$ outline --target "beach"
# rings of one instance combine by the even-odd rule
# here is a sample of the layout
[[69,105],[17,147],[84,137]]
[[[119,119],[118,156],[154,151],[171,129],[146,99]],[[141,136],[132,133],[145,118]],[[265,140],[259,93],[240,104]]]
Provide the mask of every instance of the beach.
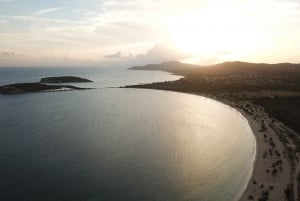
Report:
[[216,93],[212,94],[204,93],[195,93],[191,92],[189,93],[219,101],[238,111],[243,116],[247,119],[249,125],[256,140],[256,150],[252,173],[243,193],[237,197],[237,201],[250,201],[248,200],[271,201],[283,200],[292,201],[298,199],[298,186],[293,184],[297,183],[297,178],[295,172],[300,169],[300,165],[294,161],[289,153],[290,151],[296,148],[296,146],[290,136],[297,136],[297,133],[284,125],[283,123],[272,117],[265,111],[263,107],[254,104],[249,101],[246,101],[232,98],[233,96],[228,97],[228,93]]
[[[285,132],[292,132],[289,128],[285,127],[282,123],[274,119],[267,114],[262,107],[253,104],[245,101],[238,101],[230,100],[218,97],[213,97],[206,94],[205,96],[218,100],[236,109],[247,119],[250,126],[256,139],[256,155],[252,175],[244,192],[239,199],[240,201],[253,200],[294,200],[288,197],[295,192],[297,192],[296,186],[293,185],[294,181],[294,168],[288,158],[288,152],[278,136]],[[285,140],[289,140],[287,136],[285,136]],[[281,133],[277,132],[281,130]]]
[[298,178],[300,168],[298,156],[300,152],[300,143],[298,122],[299,100],[300,95],[299,91],[300,87],[298,82],[300,69],[298,64],[259,64],[240,62],[227,62],[207,67],[185,64],[178,62],[169,62],[165,63],[134,67],[130,69],[135,70],[161,70],[186,77],[176,81],[166,82],[158,82],[150,84],[142,84],[125,87],[132,88],[142,88],[174,91],[195,94],[213,99],[221,102],[237,110],[247,119],[250,126],[256,139],[256,155],[252,175],[245,189],[244,193],[236,199],[241,201],[250,200],[269,201],[287,200],[289,201],[298,200],[299,195]]

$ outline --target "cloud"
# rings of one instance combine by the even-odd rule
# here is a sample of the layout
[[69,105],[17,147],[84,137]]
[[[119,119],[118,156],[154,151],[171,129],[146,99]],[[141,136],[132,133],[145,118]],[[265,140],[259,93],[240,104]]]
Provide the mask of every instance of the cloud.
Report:
[[[18,16],[1,16],[0,23],[5,25],[0,35],[0,40],[6,48],[14,49],[19,54],[15,60],[20,60],[21,55],[27,58],[27,64],[38,60],[52,64],[54,59],[58,65],[65,65],[65,59],[72,60],[76,63],[80,60],[82,65],[87,64],[116,63],[133,64],[156,63],[167,60],[180,60],[188,57],[169,43],[175,30],[170,29],[171,22],[178,26],[180,32],[181,23],[176,20],[187,14],[196,13],[200,15],[209,3],[212,8],[212,18],[196,18],[185,23],[194,23],[201,27],[205,27],[205,23],[209,25],[215,33],[222,33],[227,30],[237,33],[241,30],[254,38],[262,33],[255,34],[257,30],[262,31],[266,38],[257,37],[258,41],[269,42],[283,48],[278,48],[277,56],[284,51],[299,57],[298,53],[300,45],[299,35],[300,31],[299,25],[300,19],[299,4],[298,0],[291,0],[287,1],[279,0],[252,1],[234,0],[222,1],[224,0],[191,0],[187,1],[177,0],[172,1],[166,0],[155,1],[151,0],[105,0],[91,8],[85,5],[85,0],[78,0],[82,2],[82,6],[75,6],[60,5],[63,7],[55,7],[53,2],[48,8],[39,10],[30,15]],[[226,21],[222,20],[228,18],[217,15],[219,10],[226,10],[227,6],[223,7],[218,4],[222,2],[226,5],[231,3],[237,6],[230,10],[228,14],[237,12],[238,17],[232,18],[238,21],[244,17],[243,23],[236,26],[227,26]],[[199,60],[213,60],[230,56],[222,53],[211,56],[206,54],[206,58],[196,55]],[[64,15],[54,15],[58,10],[64,10]],[[275,40],[271,37],[275,34],[280,35]],[[214,41],[214,35],[206,34]],[[0,2],[8,2],[13,0],[0,0]],[[204,38],[200,30],[198,36]],[[271,52],[275,49],[270,46]],[[218,28],[224,26],[224,30]],[[65,52],[71,52],[66,56]],[[228,50],[223,47],[219,49]],[[266,51],[259,54],[264,55]],[[51,13],[52,17],[47,16]]]
[[16,0],[0,0],[0,4],[2,2],[6,2],[6,3],[10,2],[14,2]]
[[6,20],[0,19],[0,24],[6,24],[8,22]]
[[220,51],[209,55],[203,56],[201,55],[184,58],[179,61],[181,61],[185,63],[190,63],[204,65],[212,65],[218,63],[220,63],[226,61],[236,60],[233,53],[228,51]]
[[10,58],[15,56],[15,53],[13,52],[7,52],[5,51],[0,53],[0,58]]
[[143,65],[151,63],[160,63],[166,61],[176,60],[180,60],[186,57],[187,55],[183,53],[171,46],[166,44],[160,43],[154,45],[154,46],[144,53],[140,54],[133,55],[129,53],[125,56],[120,50],[116,53],[108,55],[105,56],[101,62],[106,64],[107,65],[129,66],[138,65]]
[[169,45],[163,44],[156,44],[156,45],[146,52],[146,54],[141,54],[136,56],[135,59],[136,60],[139,62],[143,62],[148,63],[146,62],[155,63],[159,63],[163,61],[176,60],[184,58],[186,55],[175,48]]
[[[16,16],[9,17],[10,21],[16,22],[20,21],[26,29],[16,32],[8,33],[0,33],[0,40],[12,45],[23,44],[17,51],[25,55],[29,55],[33,58],[44,58],[45,62],[49,57],[60,58],[61,53],[70,51],[69,59],[86,59],[87,62],[98,59],[98,63],[102,62],[99,58],[116,62],[119,60],[146,62],[147,58],[152,62],[164,59],[173,58],[168,51],[161,47],[155,47],[156,51],[165,52],[157,55],[154,50],[148,52],[146,51],[158,41],[162,41],[166,30],[164,22],[165,9],[170,5],[166,0],[162,0],[162,4],[158,2],[147,0],[132,0],[128,1],[114,0],[108,0],[93,9],[69,9],[64,7],[67,18],[49,18],[46,14],[58,11],[59,7],[43,9],[36,12],[32,15]],[[134,56],[125,53],[130,51]],[[111,52],[115,54],[107,55],[107,52]],[[175,0],[177,5],[180,0]]]
[[222,62],[228,58],[233,61],[236,58],[230,58],[234,53],[227,51],[220,51],[210,55],[205,56],[197,55],[192,56],[177,49],[171,45],[162,43],[158,43],[154,45],[154,46],[144,53],[135,55],[133,55],[130,53],[126,55],[119,51],[113,54],[107,55],[104,58],[101,62],[106,65],[119,66],[124,66],[126,67],[161,63],[167,61],[180,61],[185,63],[189,63],[205,65],[210,65]]
[[107,59],[118,59],[125,58],[122,56],[122,52],[121,51],[117,51],[119,52],[113,54],[107,55],[104,57]]
[[63,9],[59,7],[56,8],[51,8],[43,9],[38,11],[33,14],[34,16],[38,16],[54,12]]

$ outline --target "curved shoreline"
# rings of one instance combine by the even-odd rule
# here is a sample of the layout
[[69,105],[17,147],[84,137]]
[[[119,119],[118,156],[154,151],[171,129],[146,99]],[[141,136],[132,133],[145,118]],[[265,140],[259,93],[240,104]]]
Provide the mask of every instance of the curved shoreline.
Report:
[[297,82],[300,70],[299,65],[265,64],[257,64],[241,62],[227,62],[210,66],[203,67],[196,65],[192,66],[187,64],[170,62],[159,64],[149,65],[133,68],[136,70],[160,70],[185,76],[184,78],[177,81],[169,82],[162,82],[125,86],[127,88],[135,88],[163,90],[194,94],[210,98],[221,102],[229,106],[238,110],[247,120],[255,136],[257,145],[257,151],[252,175],[244,192],[241,196],[239,200],[244,201],[254,200],[259,201],[276,201],[281,200],[294,201],[300,199],[300,158],[300,145],[299,130],[292,130],[287,126],[293,126],[300,129],[298,126],[300,115],[295,114],[300,109],[298,102],[300,99],[299,83]]
[[[291,131],[277,120],[268,115],[261,106],[258,106],[248,101],[236,100],[232,100],[222,97],[222,94],[219,96],[201,93],[188,92],[151,88],[147,88],[145,89],[156,90],[171,91],[196,95],[208,98],[220,102],[233,109],[236,110],[247,120],[250,127],[255,138],[256,146],[256,153],[251,174],[248,181],[245,186],[244,190],[242,192],[235,200],[240,201],[258,200],[269,201],[286,200],[287,196],[286,190],[290,190],[295,191],[295,187],[293,185],[293,168],[291,163],[288,158],[288,152],[284,143],[278,138],[281,133],[277,130]],[[285,140],[289,140],[287,136]],[[135,88],[134,86],[129,88]]]
[[[234,109],[238,112],[244,117],[247,122],[250,128],[255,139],[255,149],[254,158],[252,166],[251,172],[249,175],[247,183],[246,183],[242,192],[239,196],[238,194],[236,201],[238,201],[242,199],[248,192],[248,189],[251,184],[251,181],[255,172],[257,165],[257,160],[258,156],[260,153],[260,147],[258,144],[258,140],[257,136],[259,131],[257,128],[258,125],[257,124],[252,117],[248,115],[242,110],[238,108],[235,108],[229,105],[228,106]],[[225,104],[224,102],[221,103]]]
[[260,147],[258,139],[259,128],[259,124],[249,115],[242,109],[237,107],[232,106],[228,101],[224,100],[220,100],[216,98],[209,96],[201,94],[195,93],[187,93],[207,98],[221,103],[234,110],[242,116],[247,122],[251,130],[252,135],[253,135],[255,140],[254,157],[252,166],[251,171],[248,176],[248,180],[245,184],[240,194],[236,196],[235,201],[250,200],[246,198],[248,193],[249,194],[251,182],[253,179],[255,172],[257,168],[258,156],[261,154]]
[[242,109],[237,107],[231,106],[233,105],[229,102],[225,100],[221,100],[217,99],[217,98],[202,94],[194,93],[187,93],[190,94],[196,95],[198,96],[207,98],[221,103],[235,111],[241,115],[247,122],[251,130],[251,132],[255,139],[254,158],[252,166],[251,171],[248,176],[248,180],[245,184],[243,188],[243,189],[239,195],[237,195],[235,201],[250,200],[248,199],[247,199],[246,195],[249,194],[251,182],[253,179],[255,172],[257,168],[258,156],[261,154],[260,147],[258,139],[259,127],[259,123],[257,122],[248,114]]
[[[287,129],[280,121],[275,120],[266,113],[263,108],[248,102],[247,103],[242,101],[238,102],[230,101],[226,99],[223,99],[205,94],[193,93],[189,93],[212,99],[220,102],[238,111],[247,121],[255,138],[255,143],[256,151],[251,174],[247,183],[241,195],[238,195],[236,200],[241,201],[258,200],[262,198],[266,200],[286,200],[286,193],[285,191],[291,183],[290,175],[292,174],[292,167],[286,155],[287,151],[278,136],[278,133],[273,128],[279,127]],[[274,147],[270,146],[269,142],[266,142],[266,138],[272,139],[272,140],[276,145],[276,150],[279,145],[280,152],[280,156],[273,154],[264,158],[266,151],[272,150],[274,154]],[[279,158],[282,163],[282,170],[277,172],[275,175],[271,172],[271,168]],[[252,115],[249,114],[244,106],[246,104],[250,105],[252,111]],[[269,122],[267,126],[265,126],[265,122]],[[269,173],[265,172],[269,169]]]
[[258,139],[259,128],[259,124],[249,115],[242,109],[237,107],[235,107],[229,102],[225,100],[221,100],[217,99],[217,98],[202,94],[194,93],[188,93],[186,94],[191,94],[210,99],[221,103],[234,110],[242,116],[247,122],[251,130],[252,135],[254,136],[255,142],[255,148],[254,158],[251,170],[250,174],[249,172],[248,180],[245,184],[243,188],[243,189],[239,195],[238,194],[234,200],[234,201],[238,201],[249,200],[248,198],[247,200],[247,194],[249,194],[250,190],[251,182],[253,179],[256,169],[257,169],[258,157],[261,154],[260,147]]
[[262,170],[257,170],[258,156],[262,153],[261,150],[262,150],[260,147],[261,145],[258,139],[259,128],[260,126],[258,122],[257,122],[248,114],[242,109],[238,107],[233,106],[231,103],[225,100],[221,100],[206,94],[202,94],[190,92],[184,92],[176,91],[161,89],[151,89],[147,88],[147,90],[157,90],[174,92],[181,93],[189,94],[198,96],[210,99],[210,100],[218,102],[222,104],[223,104],[236,112],[244,118],[248,125],[255,140],[255,145],[254,152],[255,150],[254,157],[254,158],[251,170],[248,177],[248,181],[245,184],[240,194],[236,195],[236,197],[233,201],[249,201],[248,197],[247,196],[251,191],[251,182],[256,174],[256,171],[264,171]]

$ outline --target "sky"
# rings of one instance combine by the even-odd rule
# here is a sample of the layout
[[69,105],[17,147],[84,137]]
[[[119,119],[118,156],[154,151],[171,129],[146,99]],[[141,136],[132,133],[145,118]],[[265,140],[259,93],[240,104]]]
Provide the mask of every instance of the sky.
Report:
[[276,63],[283,62],[300,63],[300,0],[164,0],[9,0],[0,0],[0,66],[130,66],[174,60],[205,65],[229,61],[238,61]]

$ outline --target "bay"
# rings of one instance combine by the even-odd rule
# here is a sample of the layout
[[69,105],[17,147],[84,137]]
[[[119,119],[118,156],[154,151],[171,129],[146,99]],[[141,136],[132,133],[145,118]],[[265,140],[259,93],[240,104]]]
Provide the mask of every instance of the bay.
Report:
[[0,69],[0,83],[35,81],[44,76],[74,75],[95,80],[90,86],[98,88],[94,90],[38,93],[8,96],[0,95],[0,200],[89,201],[107,200],[128,201],[149,200],[180,201],[184,200],[229,201],[237,199],[245,188],[252,170],[252,166],[255,156],[255,139],[246,119],[235,110],[219,102],[195,95],[155,90],[106,88],[133,84],[178,79],[175,75],[159,72],[130,71],[117,69],[92,69],[82,68],[72,69],[68,68],[58,69]]

